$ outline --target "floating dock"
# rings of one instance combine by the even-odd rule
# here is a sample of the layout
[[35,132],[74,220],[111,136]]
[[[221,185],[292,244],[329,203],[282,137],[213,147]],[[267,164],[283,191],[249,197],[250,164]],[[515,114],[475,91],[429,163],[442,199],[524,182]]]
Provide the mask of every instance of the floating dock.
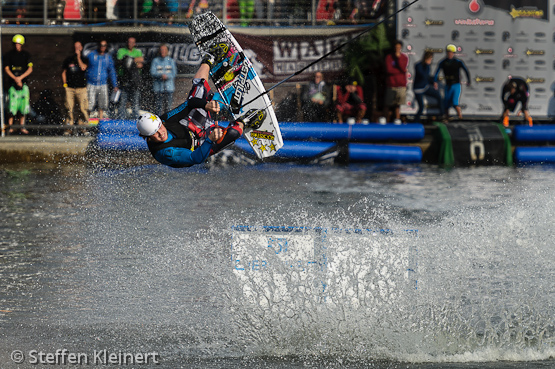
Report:
[[[280,123],[285,146],[267,161],[286,162],[317,163],[319,159],[341,163],[368,163],[373,162],[426,163],[450,166],[484,165],[543,164],[555,163],[555,125],[514,126],[510,131],[495,122],[476,122],[436,123],[426,125],[415,123],[397,125],[372,123],[365,125],[322,123]],[[71,163],[76,162],[100,162],[155,163],[148,151],[145,141],[137,135],[134,121],[107,120],[101,122],[91,136],[50,136],[12,135],[0,138],[0,163],[37,162]],[[240,138],[232,149],[246,156],[255,157],[246,140]]]

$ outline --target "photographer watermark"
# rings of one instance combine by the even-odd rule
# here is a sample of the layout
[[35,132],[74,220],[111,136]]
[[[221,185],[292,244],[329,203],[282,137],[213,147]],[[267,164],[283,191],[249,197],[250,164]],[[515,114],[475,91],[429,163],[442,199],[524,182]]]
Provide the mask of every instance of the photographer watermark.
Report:
[[18,350],[11,351],[11,359],[14,363],[19,364],[26,363],[34,365],[40,364],[43,365],[131,365],[154,364],[160,364],[160,355],[156,352],[142,353],[134,353],[118,351],[119,352],[111,352],[107,350],[95,350],[91,353],[79,352],[71,352],[66,349],[59,349],[54,352],[47,352],[36,350],[32,350],[25,352]]

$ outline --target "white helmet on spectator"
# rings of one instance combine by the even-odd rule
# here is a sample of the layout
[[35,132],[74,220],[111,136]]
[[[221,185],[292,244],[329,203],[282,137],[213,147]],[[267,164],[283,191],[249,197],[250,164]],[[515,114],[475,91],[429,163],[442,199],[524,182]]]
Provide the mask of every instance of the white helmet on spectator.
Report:
[[152,113],[144,113],[137,119],[137,128],[141,136],[146,136],[146,137],[154,135],[160,128],[162,124],[161,119],[156,115]]

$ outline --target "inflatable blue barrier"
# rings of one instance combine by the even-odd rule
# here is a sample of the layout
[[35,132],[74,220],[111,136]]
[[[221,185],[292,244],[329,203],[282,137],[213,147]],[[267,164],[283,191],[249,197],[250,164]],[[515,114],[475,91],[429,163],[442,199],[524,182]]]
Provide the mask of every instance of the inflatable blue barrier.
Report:
[[138,131],[136,127],[136,122],[131,120],[103,120],[98,123],[98,132],[101,134],[131,135],[138,135]]
[[[392,125],[380,125],[376,124],[362,125],[357,125],[322,123],[283,123],[282,132],[287,132],[284,137],[296,138],[286,140],[284,145],[275,155],[275,159],[294,160],[306,160],[322,156],[330,152],[345,154],[348,148],[349,162],[397,162],[416,163],[422,161],[422,151],[420,147],[412,146],[388,145],[379,145],[363,143],[346,143],[350,141],[419,140],[423,138],[424,130],[422,124]],[[99,123],[96,144],[98,148],[108,150],[137,151],[147,151],[148,148],[144,139],[138,136],[134,120],[108,120]],[[248,153],[254,155],[254,151],[245,139],[236,140],[236,146]],[[309,141],[309,139],[316,139],[319,141]],[[227,122],[221,124],[225,126]]]
[[349,162],[393,162],[416,163],[420,163],[422,160],[422,151],[420,147],[412,146],[386,145],[358,144],[349,144]]
[[98,148],[106,150],[138,151],[148,150],[148,148],[145,139],[144,139],[137,135],[110,134],[100,133],[97,136],[96,144]]
[[424,138],[425,132],[424,126],[419,123],[412,123],[399,125],[391,124],[379,124],[373,123],[364,125],[360,124],[351,125],[347,124],[319,123],[280,123],[280,128],[283,138],[287,140],[305,140],[336,141],[345,140],[363,142],[396,141],[418,141]]
[[[389,124],[383,125],[374,123],[365,125],[359,124],[354,125],[344,124],[322,123],[280,123],[280,129],[285,140],[299,140],[336,141],[345,140],[359,142],[407,141],[418,141],[424,138],[425,132],[424,126],[419,123],[412,123],[399,125]],[[129,120],[108,120],[106,121],[101,121],[98,126],[99,134],[137,135],[136,122]],[[227,126],[228,122],[220,122],[220,126]]]
[[[312,142],[290,141],[284,141],[284,146],[278,150],[274,157],[284,159],[309,159],[325,153],[327,151],[332,149],[337,146],[337,143],[331,142]],[[256,155],[245,139],[240,139],[236,141],[236,145],[243,150],[252,155]]]
[[[417,163],[422,162],[422,151],[420,147],[412,146],[360,144],[348,143],[349,162],[394,162]],[[284,141],[284,145],[273,157],[291,160],[297,159],[298,160],[309,159],[317,157],[335,149],[340,150],[339,144],[332,142]],[[254,152],[245,139],[236,140],[236,145],[253,156]]]
[[555,147],[517,147],[514,154],[516,162],[520,164],[527,163],[555,163]]
[[555,125],[535,125],[532,127],[525,125],[518,125],[513,128],[513,140],[516,142],[540,142],[555,141]]

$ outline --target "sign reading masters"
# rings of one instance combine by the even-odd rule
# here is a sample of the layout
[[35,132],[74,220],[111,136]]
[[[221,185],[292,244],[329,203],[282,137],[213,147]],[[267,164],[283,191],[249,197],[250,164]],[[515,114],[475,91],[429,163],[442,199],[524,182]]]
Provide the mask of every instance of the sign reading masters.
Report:
[[[412,105],[413,97],[412,80],[415,64],[422,59],[423,53],[428,50],[435,54],[431,70],[434,74],[438,63],[445,55],[445,45],[452,44],[457,46],[456,57],[464,61],[471,73],[471,86],[466,86],[464,76],[461,99],[461,106],[464,116],[486,116],[499,117],[502,112],[501,92],[503,84],[511,77],[522,77],[530,86],[529,108],[530,114],[535,118],[555,117],[554,83],[555,79],[555,32],[555,13],[550,17],[550,2],[546,0],[454,0],[447,2],[443,0],[421,0],[398,15],[398,36],[404,41],[404,52],[409,55],[409,75],[407,103],[402,109],[403,114],[414,114],[418,107]],[[407,0],[398,0],[397,4],[399,8],[408,4]]]

